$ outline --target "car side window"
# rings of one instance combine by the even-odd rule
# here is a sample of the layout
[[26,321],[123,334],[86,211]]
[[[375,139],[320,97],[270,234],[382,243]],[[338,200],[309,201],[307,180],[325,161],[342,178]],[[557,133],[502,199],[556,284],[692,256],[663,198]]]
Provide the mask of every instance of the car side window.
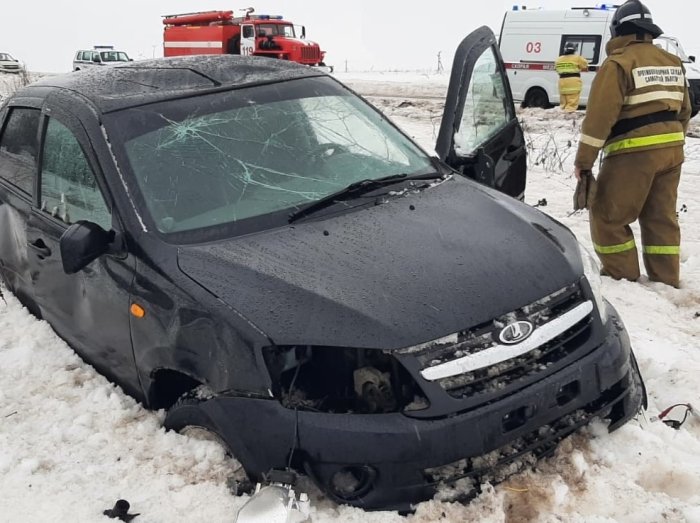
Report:
[[511,114],[510,106],[507,102],[504,77],[498,65],[498,61],[493,47],[489,47],[476,61],[467,92],[464,109],[459,128],[455,136],[455,150],[460,155],[472,154],[477,148],[500,130],[515,116]]
[[96,223],[107,231],[111,229],[112,220],[110,211],[106,204],[93,172],[76,138],[70,130],[58,121],[52,118],[48,124],[43,149],[43,159],[41,169],[41,209],[68,224],[83,220]]
[[10,111],[5,128],[0,139],[0,177],[27,194],[33,194],[34,178],[36,170],[37,146],[37,134],[40,116],[40,111],[36,109],[14,107]]

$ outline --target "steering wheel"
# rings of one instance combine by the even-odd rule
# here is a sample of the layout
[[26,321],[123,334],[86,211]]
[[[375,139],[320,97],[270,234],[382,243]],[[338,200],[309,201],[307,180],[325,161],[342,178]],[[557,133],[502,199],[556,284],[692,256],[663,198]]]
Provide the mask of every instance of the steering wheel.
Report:
[[335,143],[321,143],[312,147],[309,151],[304,154],[304,158],[314,163],[331,157],[351,153],[347,146]]

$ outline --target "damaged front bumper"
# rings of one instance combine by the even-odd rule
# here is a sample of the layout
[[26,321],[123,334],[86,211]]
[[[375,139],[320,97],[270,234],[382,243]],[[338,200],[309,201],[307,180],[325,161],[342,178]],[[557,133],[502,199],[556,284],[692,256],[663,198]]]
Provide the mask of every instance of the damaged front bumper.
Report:
[[643,383],[631,350],[628,336],[611,306],[609,320],[604,327],[604,342],[570,365],[514,393],[473,409],[435,418],[415,418],[402,413],[368,414],[311,412],[286,408],[277,401],[225,396],[214,398],[206,403],[205,410],[238,459],[252,476],[259,477],[271,470],[293,466],[304,469],[334,501],[370,509],[410,510],[412,504],[432,497],[441,485],[453,485],[458,479],[492,477],[494,469],[527,456],[538,457],[554,448],[559,441],[596,417],[610,419],[610,430],[614,430],[636,415],[646,400]]

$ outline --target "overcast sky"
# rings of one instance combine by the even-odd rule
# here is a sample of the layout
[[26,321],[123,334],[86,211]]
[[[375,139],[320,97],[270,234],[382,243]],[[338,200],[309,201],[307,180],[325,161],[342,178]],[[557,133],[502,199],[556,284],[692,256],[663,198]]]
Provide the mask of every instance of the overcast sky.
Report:
[[[2,29],[0,33],[0,52],[9,52],[26,64],[30,70],[52,72],[70,71],[74,51],[96,45],[113,45],[128,52],[135,59],[162,56],[162,15],[207,10],[227,10],[254,6],[258,14],[280,14],[292,22],[306,26],[307,38],[317,41],[327,53],[326,62],[341,70],[378,70],[435,69],[439,51],[445,68],[449,68],[455,48],[464,36],[481,25],[488,25],[498,34],[505,10],[512,9],[513,2],[481,0],[475,1],[437,0],[356,0],[344,3],[327,0],[250,0],[245,4],[228,3],[222,0],[126,0],[110,1],[2,0]],[[646,5],[652,10],[655,20],[667,33],[679,37],[690,54],[700,54],[700,32],[697,28],[700,8],[695,0],[647,0]],[[526,5],[548,8],[574,6],[595,6],[595,2],[541,0]]]

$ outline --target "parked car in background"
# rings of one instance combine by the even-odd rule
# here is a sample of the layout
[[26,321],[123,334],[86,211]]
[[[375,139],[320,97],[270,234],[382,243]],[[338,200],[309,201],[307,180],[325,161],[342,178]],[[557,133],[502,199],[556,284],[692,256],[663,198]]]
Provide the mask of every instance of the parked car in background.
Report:
[[18,60],[14,58],[8,53],[0,53],[0,72],[19,73],[24,70],[23,66]]
[[116,65],[117,64],[132,61],[125,51],[115,50],[113,46],[96,46],[92,49],[86,50],[80,50],[76,52],[73,62],[73,71],[77,71],[98,66]]
[[229,55],[148,60],[46,79],[18,91],[0,111],[0,277],[27,308],[45,320],[89,363],[151,409],[166,409],[165,426],[173,430],[205,429],[223,441],[251,479],[260,480],[272,470],[292,468],[309,476],[333,500],[369,509],[408,509],[444,485],[485,477],[553,450],[559,441],[594,418],[607,420],[612,431],[637,414],[646,396],[622,320],[602,296],[597,265],[565,226],[524,202],[526,150],[494,33],[482,26],[457,48],[435,155],[428,154],[380,112],[333,77],[315,69],[283,60]]

